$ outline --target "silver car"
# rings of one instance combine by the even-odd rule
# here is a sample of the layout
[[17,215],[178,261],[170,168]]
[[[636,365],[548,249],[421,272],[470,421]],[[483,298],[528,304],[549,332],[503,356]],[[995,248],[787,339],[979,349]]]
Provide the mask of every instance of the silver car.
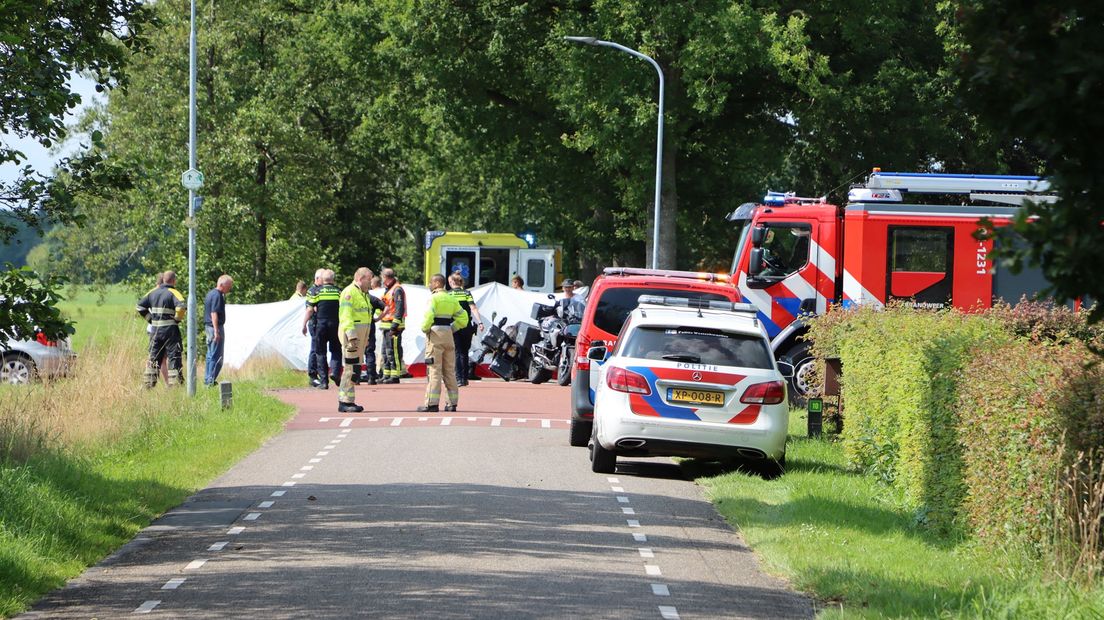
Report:
[[49,341],[40,335],[36,339],[16,341],[0,342],[0,383],[25,384],[33,381],[40,376],[51,377],[63,376],[67,374],[76,356],[70,346],[68,339],[57,341]]

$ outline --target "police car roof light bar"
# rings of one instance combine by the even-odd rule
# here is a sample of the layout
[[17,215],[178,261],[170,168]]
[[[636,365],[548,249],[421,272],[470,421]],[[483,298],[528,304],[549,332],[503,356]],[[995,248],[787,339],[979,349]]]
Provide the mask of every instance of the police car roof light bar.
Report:
[[746,303],[738,303],[715,300],[695,299],[682,297],[651,295],[638,296],[638,304],[683,308],[703,309],[727,311],[757,315],[758,310],[754,305]]
[[607,276],[650,276],[670,278],[692,279],[713,282],[721,282],[726,283],[731,282],[731,276],[724,274],[670,270],[616,267],[608,267],[603,270],[603,274]]

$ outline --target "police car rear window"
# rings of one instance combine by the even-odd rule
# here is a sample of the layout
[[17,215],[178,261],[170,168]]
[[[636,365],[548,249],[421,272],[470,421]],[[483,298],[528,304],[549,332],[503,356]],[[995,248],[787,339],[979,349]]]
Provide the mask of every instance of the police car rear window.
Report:
[[619,354],[623,356],[647,359],[764,369],[773,368],[771,354],[763,337],[711,329],[691,328],[640,327],[631,333]]
[[593,320],[593,325],[609,334],[618,334],[625,322],[630,312],[638,306],[638,298],[642,295],[666,296],[715,301],[732,301],[732,299],[721,294],[709,293],[683,289],[664,289],[648,287],[621,287],[604,289],[598,300]]

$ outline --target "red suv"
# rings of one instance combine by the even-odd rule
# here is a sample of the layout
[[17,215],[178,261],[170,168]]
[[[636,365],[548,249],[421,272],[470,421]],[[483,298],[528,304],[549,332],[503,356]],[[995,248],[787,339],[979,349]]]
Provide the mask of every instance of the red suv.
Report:
[[611,351],[630,312],[636,308],[640,295],[653,295],[734,302],[740,302],[738,291],[727,275],[695,272],[625,268],[607,268],[593,283],[587,295],[586,308],[576,343],[576,355],[572,385],[572,414],[569,445],[582,447],[588,444],[593,426],[594,392],[592,381],[596,380],[598,363],[587,358],[588,349],[599,340]]

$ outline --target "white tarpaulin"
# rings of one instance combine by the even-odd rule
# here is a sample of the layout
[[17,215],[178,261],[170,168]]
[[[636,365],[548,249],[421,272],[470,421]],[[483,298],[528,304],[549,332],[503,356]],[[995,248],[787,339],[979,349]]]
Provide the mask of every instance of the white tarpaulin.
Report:
[[[241,368],[251,356],[280,356],[289,366],[306,371],[311,339],[302,333],[305,308],[302,298],[285,301],[263,304],[227,304],[226,309],[226,336],[224,365],[230,368]],[[531,322],[530,311],[534,302],[552,303],[546,294],[513,289],[498,283],[490,283],[470,290],[484,322],[490,322],[492,315],[498,320],[507,316],[507,326],[522,321]],[[403,334],[404,363],[409,367],[421,364],[426,340],[420,328],[429,299],[429,290],[423,286],[404,284],[408,306],[407,327]],[[480,334],[473,338],[472,351],[479,351]],[[577,290],[577,295],[585,297],[586,288]],[[377,355],[382,341],[377,333]],[[377,297],[383,294],[383,289],[371,292]]]

